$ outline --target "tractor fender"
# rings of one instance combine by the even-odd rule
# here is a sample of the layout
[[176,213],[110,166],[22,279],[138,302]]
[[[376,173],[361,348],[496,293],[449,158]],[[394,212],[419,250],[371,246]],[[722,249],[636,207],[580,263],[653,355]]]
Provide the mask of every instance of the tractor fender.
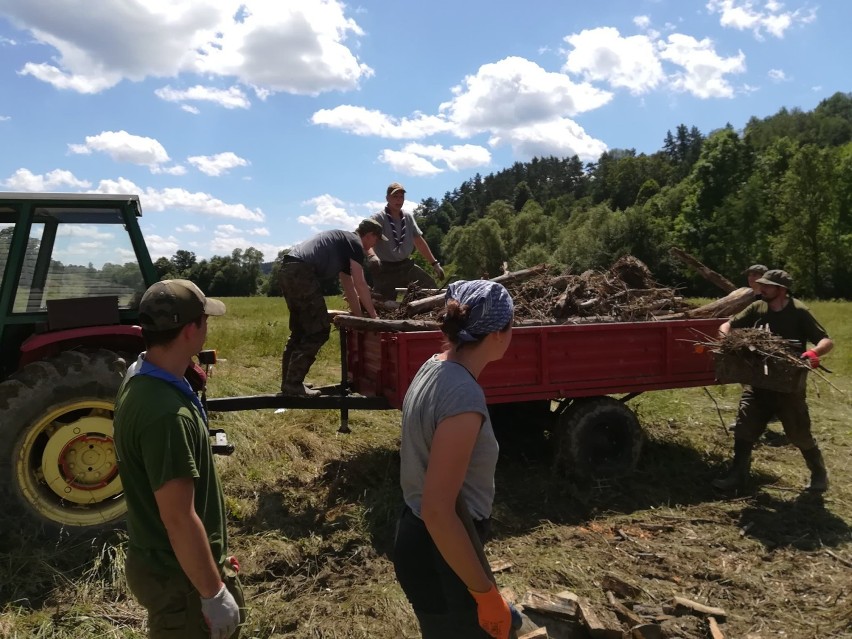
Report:
[[19,368],[33,362],[55,356],[61,352],[81,347],[92,348],[105,348],[113,351],[135,354],[145,349],[140,326],[131,325],[108,325],[68,329],[32,335],[22,344]]

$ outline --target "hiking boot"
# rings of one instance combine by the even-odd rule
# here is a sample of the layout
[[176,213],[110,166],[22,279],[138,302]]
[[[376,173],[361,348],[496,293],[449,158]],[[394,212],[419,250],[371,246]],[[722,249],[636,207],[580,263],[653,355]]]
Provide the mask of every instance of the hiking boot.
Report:
[[808,450],[801,450],[807,466],[811,473],[810,483],[804,490],[815,493],[823,493],[827,491],[829,486],[827,472],[821,452],[818,446]]
[[717,489],[723,491],[741,490],[747,482],[750,474],[751,455],[753,444],[744,440],[735,440],[734,449],[734,458],[729,471],[725,477],[717,479],[712,482],[712,486]]
[[282,384],[281,394],[288,396],[317,397],[321,395],[321,391],[307,387],[304,383],[299,383],[290,382]]

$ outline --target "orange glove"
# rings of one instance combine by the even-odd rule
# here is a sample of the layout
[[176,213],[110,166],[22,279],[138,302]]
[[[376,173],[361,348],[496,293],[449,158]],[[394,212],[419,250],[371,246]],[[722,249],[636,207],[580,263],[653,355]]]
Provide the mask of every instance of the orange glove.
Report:
[[807,359],[809,364],[813,370],[818,368],[820,363],[820,359],[817,353],[813,350],[807,350],[801,355],[801,359]]
[[486,592],[469,591],[476,601],[479,625],[494,639],[508,639],[512,624],[511,613],[507,603],[500,594],[493,583],[490,590]]

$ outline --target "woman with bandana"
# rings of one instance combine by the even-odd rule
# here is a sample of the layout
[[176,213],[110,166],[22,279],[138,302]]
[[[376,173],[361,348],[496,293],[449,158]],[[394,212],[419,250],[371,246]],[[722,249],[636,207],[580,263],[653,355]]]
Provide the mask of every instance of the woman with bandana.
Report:
[[512,339],[513,301],[504,287],[489,280],[457,281],[446,290],[446,305],[438,319],[445,337],[445,348],[422,365],[407,391],[403,405],[401,451],[401,483],[405,505],[398,527],[393,557],[397,578],[413,607],[424,638],[507,638],[511,627],[511,614],[508,606],[478,560],[476,550],[455,507],[458,496],[470,514],[481,540],[487,535],[494,496],[494,474],[498,456],[498,446],[489,417],[484,392],[477,379],[487,364],[503,357]]

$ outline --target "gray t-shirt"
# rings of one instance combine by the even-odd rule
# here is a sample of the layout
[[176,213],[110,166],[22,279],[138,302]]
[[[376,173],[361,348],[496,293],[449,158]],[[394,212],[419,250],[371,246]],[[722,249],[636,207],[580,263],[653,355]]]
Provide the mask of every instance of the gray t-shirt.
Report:
[[288,254],[313,266],[319,280],[330,280],[335,278],[342,272],[351,276],[351,270],[350,259],[361,265],[364,260],[364,252],[361,240],[357,233],[340,230],[331,230],[321,232],[309,239],[297,245]]
[[433,356],[422,365],[407,391],[402,407],[401,484],[405,502],[417,516],[421,516],[422,495],[433,437],[439,423],[450,417],[468,412],[480,413],[484,419],[474,447],[461,491],[464,500],[474,519],[484,519],[490,517],[495,493],[494,478],[499,449],[492,427],[483,390],[471,374],[459,364]]
[[400,221],[393,220],[386,209],[373,215],[374,219],[383,225],[383,233],[389,240],[379,240],[373,249],[376,255],[381,261],[394,262],[401,261],[409,257],[414,252],[414,240],[418,237],[422,237],[422,233],[412,214],[404,212]]

